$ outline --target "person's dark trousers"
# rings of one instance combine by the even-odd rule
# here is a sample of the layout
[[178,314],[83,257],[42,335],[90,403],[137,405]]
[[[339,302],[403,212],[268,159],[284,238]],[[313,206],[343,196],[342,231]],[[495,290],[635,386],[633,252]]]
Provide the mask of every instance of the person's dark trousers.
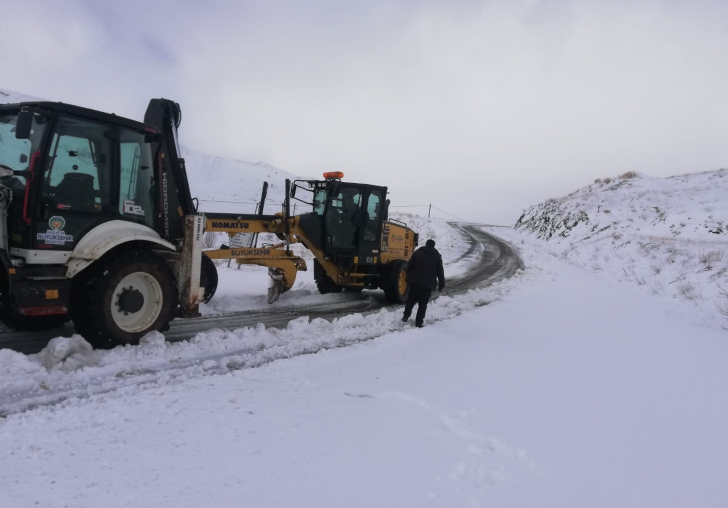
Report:
[[410,284],[410,289],[404,312],[403,321],[406,321],[411,315],[415,302],[418,306],[416,317],[416,326],[421,327],[425,318],[427,307],[431,294],[432,290],[428,288],[421,286]]

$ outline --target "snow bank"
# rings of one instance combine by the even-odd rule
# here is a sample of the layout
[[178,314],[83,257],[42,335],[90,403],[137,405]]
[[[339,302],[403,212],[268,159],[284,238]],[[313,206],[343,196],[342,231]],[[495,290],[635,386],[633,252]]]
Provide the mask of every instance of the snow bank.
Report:
[[52,369],[57,367],[65,371],[72,371],[82,367],[87,363],[84,359],[94,348],[79,335],[75,335],[71,337],[57,337],[51,340],[45,348],[37,354],[37,358],[40,364],[47,369]]
[[527,241],[544,247],[547,252],[586,270],[609,273],[620,280],[636,284],[652,294],[676,298],[703,311],[702,326],[721,328],[728,309],[728,254],[728,177],[728,169],[664,178],[654,178],[631,172],[615,179],[599,180],[561,199],[553,199],[534,206],[525,211],[513,229],[522,233],[515,242]]

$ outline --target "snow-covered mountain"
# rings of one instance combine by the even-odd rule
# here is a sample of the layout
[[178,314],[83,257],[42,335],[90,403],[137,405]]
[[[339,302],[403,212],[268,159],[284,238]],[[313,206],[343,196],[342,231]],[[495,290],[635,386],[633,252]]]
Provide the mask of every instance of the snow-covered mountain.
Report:
[[7,104],[21,102],[36,101],[45,100],[40,98],[28,95],[18,92],[4,89],[0,89],[0,104]]
[[[182,155],[185,159],[192,196],[200,199],[200,210],[209,212],[254,213],[259,201],[264,180],[269,183],[265,211],[271,213],[280,211],[284,195],[284,183],[286,178],[295,179],[294,175],[264,162],[253,163],[208,155],[182,146]],[[0,104],[31,101],[46,100],[9,90],[0,89]],[[184,123],[180,130],[181,138],[184,142]]]
[[214,156],[195,151],[182,145],[182,155],[186,162],[189,182],[193,197],[197,197],[200,202],[200,210],[208,212],[255,213],[257,204],[260,200],[263,182],[267,181],[269,184],[264,212],[269,213],[279,212],[285,195],[285,179],[296,179],[294,175],[264,162],[253,163]]
[[612,273],[616,278],[637,284],[653,294],[678,298],[705,311],[704,326],[723,326],[728,308],[728,259],[728,169],[662,178],[653,178],[643,174],[627,173],[613,179],[599,179],[563,198],[550,200],[527,209],[513,227],[538,239],[550,253],[588,270]]

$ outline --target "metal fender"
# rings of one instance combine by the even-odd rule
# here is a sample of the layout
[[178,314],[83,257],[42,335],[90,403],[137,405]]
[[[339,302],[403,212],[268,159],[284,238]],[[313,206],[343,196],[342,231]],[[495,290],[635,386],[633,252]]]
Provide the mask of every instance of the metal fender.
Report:
[[99,225],[83,236],[73,251],[67,266],[66,277],[72,278],[94,261],[100,258],[111,249],[121,244],[133,241],[143,241],[156,244],[165,249],[172,251],[177,250],[173,244],[162,239],[157,232],[146,226],[126,221],[114,220]]

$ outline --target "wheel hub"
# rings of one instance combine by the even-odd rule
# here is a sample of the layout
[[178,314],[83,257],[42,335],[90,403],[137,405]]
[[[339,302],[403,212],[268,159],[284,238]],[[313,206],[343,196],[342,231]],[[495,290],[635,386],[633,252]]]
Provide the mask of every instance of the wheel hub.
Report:
[[127,288],[123,288],[118,299],[118,306],[120,311],[131,314],[138,312],[144,307],[144,297],[140,291],[132,287]]
[[114,290],[111,305],[111,314],[115,324],[123,331],[129,333],[143,332],[149,329],[161,313],[164,301],[162,287],[153,275],[145,272],[134,272],[123,277]]
[[398,290],[400,295],[404,294],[407,288],[407,284],[406,279],[407,275],[405,271],[404,270],[399,273],[398,282]]

